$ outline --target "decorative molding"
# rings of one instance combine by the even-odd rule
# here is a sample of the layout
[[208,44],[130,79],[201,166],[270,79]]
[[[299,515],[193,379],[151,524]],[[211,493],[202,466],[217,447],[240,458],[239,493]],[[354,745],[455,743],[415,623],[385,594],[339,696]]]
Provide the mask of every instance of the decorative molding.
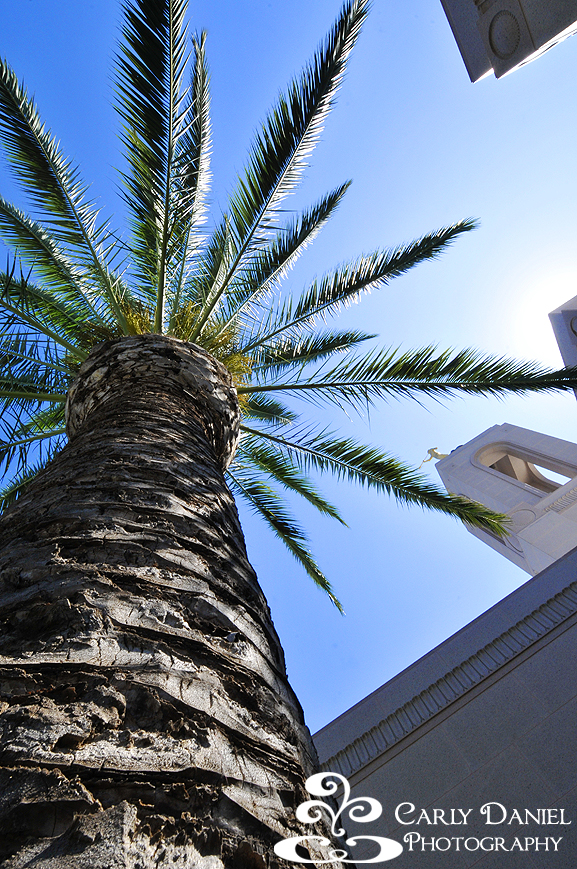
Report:
[[572,504],[577,500],[577,487],[559,498],[551,504],[544,508],[544,512],[554,511],[557,512],[561,512]]
[[351,776],[473,688],[577,612],[577,582],[574,582],[446,674],[357,738],[322,764],[321,769],[337,771],[346,777]]

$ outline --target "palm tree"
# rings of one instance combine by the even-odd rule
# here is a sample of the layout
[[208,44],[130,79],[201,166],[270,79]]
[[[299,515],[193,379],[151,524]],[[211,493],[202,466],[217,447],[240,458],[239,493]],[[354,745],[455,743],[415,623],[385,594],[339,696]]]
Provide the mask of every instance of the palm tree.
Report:
[[101,219],[76,166],[66,158],[7,64],[0,65],[0,137],[33,211],[32,216],[0,197],[0,230],[14,257],[2,277],[0,340],[3,468],[11,476],[3,490],[0,561],[0,759],[0,867],[120,866],[260,867],[273,865],[273,843],[293,830],[294,811],[316,759],[298,702],[286,680],[282,650],[246,551],[231,491],[262,516],[319,586],[340,606],[281,495],[283,488],[298,493],[323,513],[343,521],[309,477],[311,471],[329,472],[502,534],[503,517],[435,487],[416,471],[382,451],[305,422],[289,403],[295,395],[312,403],[359,407],[388,396],[446,396],[456,391],[487,394],[573,388],[577,375],[464,351],[360,349],[374,335],[330,328],[325,323],[351,302],[441,251],[475,224],[465,220],[395,249],[380,250],[338,267],[291,298],[279,291],[291,267],[340,204],[349,184],[342,184],[291,221],[284,219],[280,204],[298,183],[331,106],[367,10],[368,0],[349,0],[312,62],[279,99],[255,140],[227,211],[210,232],[206,228],[210,167],[209,93],[204,34],[188,39],[185,0],[127,0],[115,82],[127,166],[122,176],[130,232],[127,239]]

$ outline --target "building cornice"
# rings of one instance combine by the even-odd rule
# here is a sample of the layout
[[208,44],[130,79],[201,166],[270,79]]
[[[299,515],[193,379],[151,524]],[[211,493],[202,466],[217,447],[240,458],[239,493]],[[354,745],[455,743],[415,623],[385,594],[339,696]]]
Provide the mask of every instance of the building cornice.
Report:
[[556,628],[577,613],[577,582],[573,582],[445,674],[336,753],[324,761],[321,768],[340,773],[346,777],[352,776],[392,747],[513,660]]

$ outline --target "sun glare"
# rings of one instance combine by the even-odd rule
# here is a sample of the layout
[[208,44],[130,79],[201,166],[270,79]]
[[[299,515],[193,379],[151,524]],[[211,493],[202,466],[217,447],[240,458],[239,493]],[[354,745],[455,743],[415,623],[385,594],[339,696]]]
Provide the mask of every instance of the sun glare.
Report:
[[563,364],[548,315],[562,304],[577,295],[577,275],[574,270],[567,268],[562,271],[544,274],[535,278],[532,282],[517,293],[511,303],[511,313],[509,321],[511,325],[511,348],[517,357],[538,360],[551,367],[559,367]]

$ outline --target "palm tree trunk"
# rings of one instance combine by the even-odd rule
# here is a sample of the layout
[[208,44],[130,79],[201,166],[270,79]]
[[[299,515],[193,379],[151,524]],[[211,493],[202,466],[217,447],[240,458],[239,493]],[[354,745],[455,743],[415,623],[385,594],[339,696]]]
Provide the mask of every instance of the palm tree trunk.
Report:
[[0,528],[0,865],[5,869],[117,869],[147,869],[157,866],[260,869],[281,864],[272,851],[274,841],[295,834],[294,809],[306,797],[302,782],[314,769],[314,750],[299,705],[286,679],[283,654],[263,595],[249,563],[235,505],[222,475],[238,439],[238,403],[228,372],[200,348],[158,335],[125,338],[99,345],[83,365],[68,400],[69,443],[4,517]]

